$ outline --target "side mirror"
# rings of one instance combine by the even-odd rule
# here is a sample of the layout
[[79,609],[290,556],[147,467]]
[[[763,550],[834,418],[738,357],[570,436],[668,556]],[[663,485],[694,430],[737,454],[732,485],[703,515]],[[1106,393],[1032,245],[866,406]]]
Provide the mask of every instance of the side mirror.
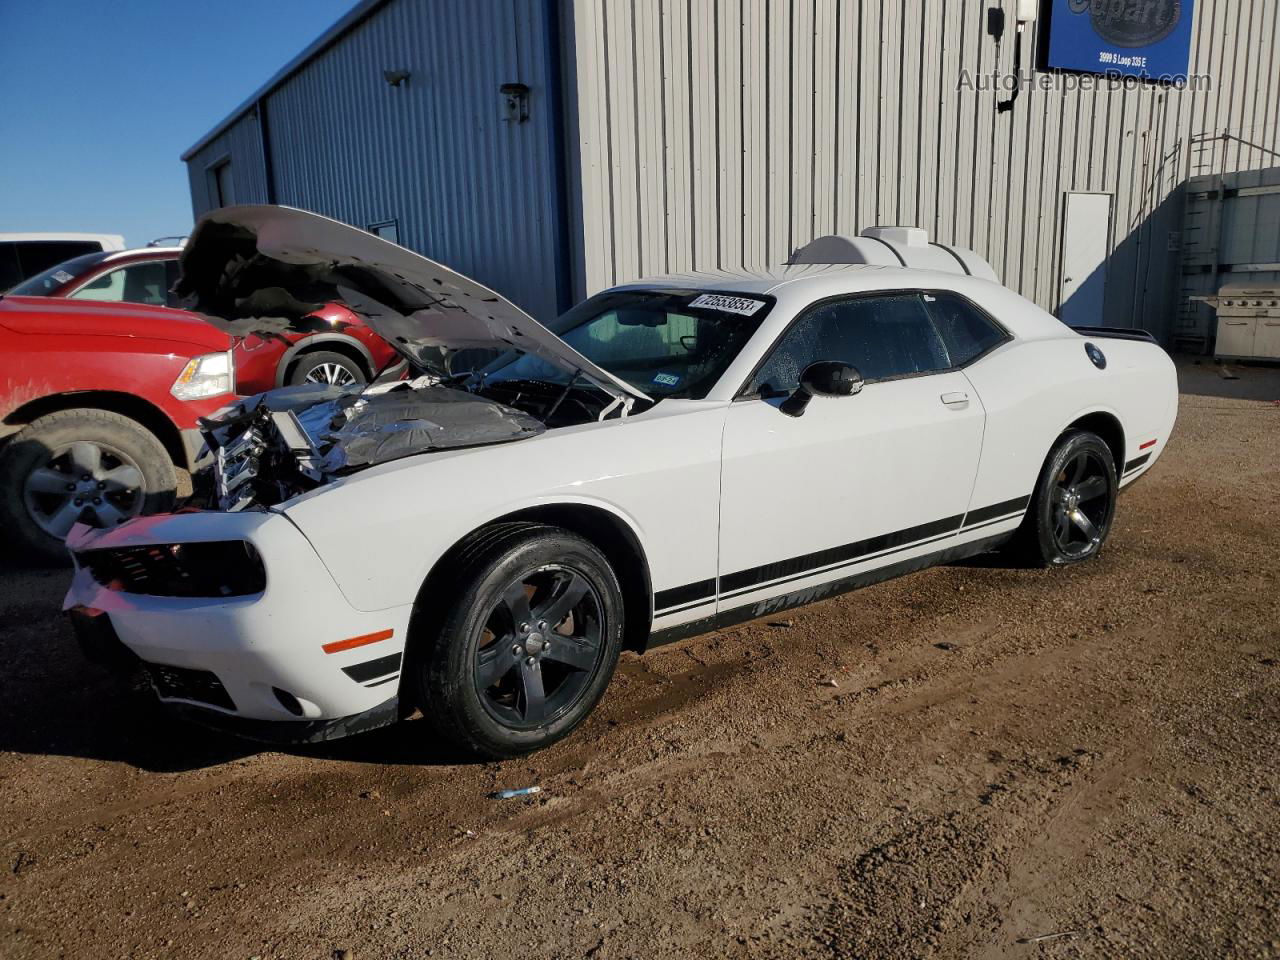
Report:
[[838,361],[818,361],[808,366],[802,373],[799,387],[780,406],[781,411],[790,416],[797,417],[803,414],[811,399],[816,396],[841,397],[853,396],[861,392],[864,384],[863,378],[856,368]]

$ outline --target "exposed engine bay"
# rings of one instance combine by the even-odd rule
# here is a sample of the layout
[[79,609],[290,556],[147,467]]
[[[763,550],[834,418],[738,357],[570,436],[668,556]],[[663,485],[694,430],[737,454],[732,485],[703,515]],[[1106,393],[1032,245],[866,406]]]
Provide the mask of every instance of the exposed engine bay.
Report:
[[274,505],[347,474],[388,461],[427,452],[515,441],[539,435],[547,428],[542,421],[516,408],[424,378],[371,387],[311,385],[283,388],[246,399],[219,418],[203,421],[203,432],[212,455],[213,506],[225,511]]
[[226,511],[278,504],[339,477],[392,460],[437,451],[510,442],[537,436],[549,428],[608,417],[618,405],[590,386],[554,387],[535,382],[506,382],[485,388],[481,383],[469,390],[446,385],[437,376],[425,375],[416,379],[371,385],[336,386],[315,384],[285,387],[245,399],[217,417],[202,421],[202,432],[211,454],[212,507]]

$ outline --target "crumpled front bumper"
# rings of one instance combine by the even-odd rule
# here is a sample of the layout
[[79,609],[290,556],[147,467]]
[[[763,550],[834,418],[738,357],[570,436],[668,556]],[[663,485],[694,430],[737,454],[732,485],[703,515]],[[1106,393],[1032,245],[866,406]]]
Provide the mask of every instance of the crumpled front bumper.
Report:
[[[64,604],[90,654],[126,669],[145,671],[160,699],[226,729],[259,739],[312,741],[368,727],[359,718],[372,713],[384,723],[394,718],[400,670],[412,603],[371,613],[352,609],[308,540],[285,516],[270,512],[236,514],[196,512],[140,518],[109,531],[74,530],[67,543],[73,551],[244,539],[254,545],[266,568],[266,587],[260,594],[228,598],[156,596],[104,587],[79,560]],[[285,725],[278,729],[259,729],[262,723]],[[352,644],[353,638],[378,638]]]

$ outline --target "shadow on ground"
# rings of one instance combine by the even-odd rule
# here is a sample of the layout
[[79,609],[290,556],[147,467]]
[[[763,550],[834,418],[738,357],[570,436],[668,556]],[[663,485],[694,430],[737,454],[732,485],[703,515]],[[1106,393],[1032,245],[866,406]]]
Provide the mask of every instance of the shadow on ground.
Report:
[[1184,394],[1233,399],[1280,403],[1280,364],[1230,362],[1222,363],[1208,357],[1179,356],[1174,359],[1178,369],[1180,391]]
[[211,767],[269,750],[357,763],[430,765],[457,764],[469,759],[437,746],[428,723],[417,720],[335,742],[295,747],[259,744],[177,719],[162,707],[147,688],[117,676],[84,658],[60,609],[71,571],[61,568],[19,569],[11,563],[0,566],[0,750],[23,754],[58,755],[125,763],[150,772],[181,772]]

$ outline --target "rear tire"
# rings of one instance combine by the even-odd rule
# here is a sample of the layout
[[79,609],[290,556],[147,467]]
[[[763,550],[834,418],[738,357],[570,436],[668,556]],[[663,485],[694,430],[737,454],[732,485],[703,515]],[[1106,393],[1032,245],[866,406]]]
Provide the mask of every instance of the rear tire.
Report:
[[611,680],[622,645],[624,615],[622,593],[617,577],[604,555],[588,541],[559,527],[513,522],[480,534],[457,558],[458,575],[434,592],[445,601],[439,616],[425,618],[406,672],[413,698],[444,741],[474,756],[493,760],[513,757],[546,747],[568,735],[592,712]]
[[1064,434],[1053,448],[1042,469],[1028,513],[1019,531],[1017,545],[1024,559],[1033,566],[1052,567],[1071,565],[1091,559],[1099,553],[1110,532],[1114,516],[1118,487],[1116,467],[1111,450],[1101,438],[1091,432],[1076,430]]
[[367,383],[368,376],[360,364],[351,358],[339,353],[330,351],[316,351],[306,353],[299,357],[292,367],[288,380],[289,385],[312,383],[343,386]]
[[10,532],[21,553],[44,563],[65,563],[69,560],[63,539],[74,522],[86,522],[96,526],[114,526],[134,516],[171,510],[175,500],[176,476],[172,461],[157,438],[137,422],[114,412],[92,409],[70,409],[40,417],[20,431],[0,451],[0,528]]

